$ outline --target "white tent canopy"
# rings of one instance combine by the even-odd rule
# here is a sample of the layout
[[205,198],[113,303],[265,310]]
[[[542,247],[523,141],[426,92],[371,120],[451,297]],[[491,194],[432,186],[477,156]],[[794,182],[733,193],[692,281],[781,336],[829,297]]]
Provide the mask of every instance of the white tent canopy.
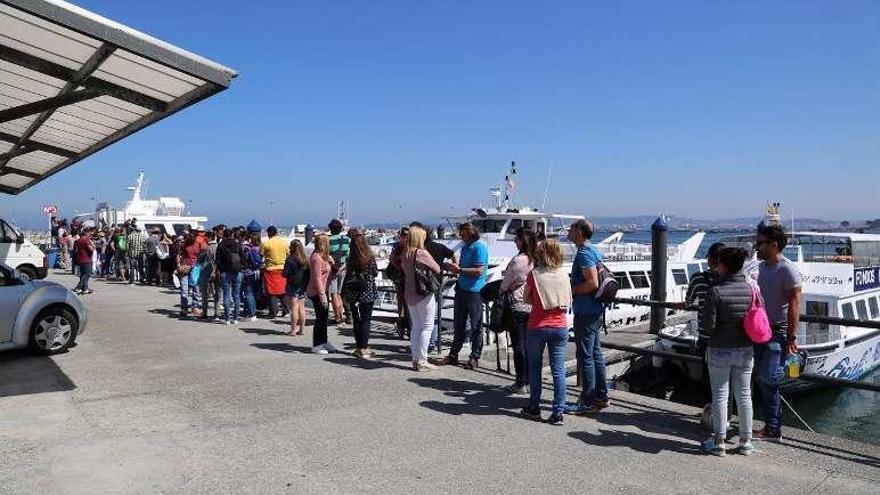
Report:
[[235,71],[72,5],[58,0],[0,0],[0,192],[16,194],[111,144],[184,108],[226,89],[236,75]]

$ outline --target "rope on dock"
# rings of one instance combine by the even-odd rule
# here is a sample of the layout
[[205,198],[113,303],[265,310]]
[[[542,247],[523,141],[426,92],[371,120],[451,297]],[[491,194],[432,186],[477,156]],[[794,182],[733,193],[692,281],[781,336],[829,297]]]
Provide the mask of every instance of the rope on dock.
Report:
[[802,424],[811,432],[815,433],[815,430],[808,425],[806,422],[797,412],[792,406],[784,397],[780,395],[780,397],[783,402],[791,411]]

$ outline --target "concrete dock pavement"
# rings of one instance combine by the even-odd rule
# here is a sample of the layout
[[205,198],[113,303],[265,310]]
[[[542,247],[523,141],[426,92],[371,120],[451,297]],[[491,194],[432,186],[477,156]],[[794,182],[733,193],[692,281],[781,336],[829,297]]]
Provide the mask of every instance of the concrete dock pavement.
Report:
[[[178,296],[168,290],[95,281],[95,293],[84,297],[90,312],[90,327],[70,353],[44,359],[17,352],[0,355],[0,494],[265,493],[703,493],[877,494],[880,489],[880,448],[786,428],[783,444],[761,444],[753,457],[730,455],[723,459],[700,454],[698,409],[615,391],[612,407],[593,418],[567,417],[563,427],[525,420],[518,415],[526,397],[507,395],[501,390],[511,379],[487,368],[473,372],[449,367],[427,374],[409,370],[408,342],[397,340],[390,326],[377,325],[372,341],[378,358],[367,362],[345,352],[354,346],[350,330],[330,327],[330,339],[342,352],[323,356],[308,354],[312,336],[286,336],[287,324],[263,319],[231,326],[175,319]],[[52,274],[50,278],[70,286],[76,284],[70,275]],[[549,401],[552,391],[545,386],[544,399]]]

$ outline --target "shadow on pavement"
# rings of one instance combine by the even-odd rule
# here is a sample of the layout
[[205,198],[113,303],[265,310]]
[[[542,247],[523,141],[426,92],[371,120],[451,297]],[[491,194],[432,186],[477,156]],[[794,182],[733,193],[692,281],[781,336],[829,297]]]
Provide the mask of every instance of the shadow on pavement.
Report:
[[179,315],[179,310],[175,309],[163,308],[158,308],[154,309],[147,310],[150,313],[159,315],[163,315],[170,318],[178,319]]
[[410,367],[392,362],[383,358],[386,356],[375,356],[370,359],[365,359],[351,356],[353,357],[328,357],[325,361],[327,362],[354,367],[366,370],[370,370],[394,368],[411,371]]
[[611,426],[633,426],[645,432],[650,433],[678,436],[699,442],[701,436],[698,424],[670,413],[634,410],[628,413],[607,411],[591,416],[598,423]]
[[443,392],[445,396],[462,400],[458,402],[422,401],[420,405],[429,409],[452,415],[502,415],[519,417],[518,409],[525,406],[527,401],[525,397],[511,396],[499,386],[482,384],[475,382],[445,378],[432,379],[428,378],[411,378],[409,381],[423,387],[428,387]]
[[702,455],[700,446],[694,443],[662,438],[658,438],[631,432],[598,429],[596,434],[585,432],[570,432],[569,436],[588,444],[605,447],[625,447],[641,453],[656,454],[664,451],[668,451],[694,455]]
[[859,452],[855,452],[834,447],[798,439],[789,438],[783,438],[783,444],[787,447],[805,451],[818,455],[830,457],[876,468],[880,468],[880,458]]
[[287,343],[255,343],[250,345],[253,347],[260,349],[267,350],[290,353],[311,353],[311,346],[297,346]]
[[25,351],[11,351],[0,354],[0,378],[0,398],[13,396],[73,390],[76,386],[51,358],[32,355]]
[[273,335],[284,336],[290,336],[289,331],[285,330],[275,330],[271,329],[250,327],[240,328],[243,333],[252,334],[263,336]]

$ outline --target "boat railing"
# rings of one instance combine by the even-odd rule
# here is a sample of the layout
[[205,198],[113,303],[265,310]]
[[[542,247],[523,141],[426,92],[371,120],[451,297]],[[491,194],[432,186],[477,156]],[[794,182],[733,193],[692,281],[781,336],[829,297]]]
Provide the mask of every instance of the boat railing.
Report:
[[[861,338],[869,338],[880,333],[880,321],[801,314],[800,318],[801,322],[813,324],[827,324],[830,328],[843,326],[856,327],[872,329],[872,331]],[[804,373],[795,379],[834,386],[843,386],[871,391],[880,392],[880,384],[843,379],[813,374]],[[636,347],[603,343],[603,347],[620,350],[637,354],[671,358],[687,362],[702,362],[704,357]],[[700,307],[691,305],[682,308],[678,302],[672,302],[645,300],[626,298],[616,298],[613,302],[619,304],[654,307],[679,310],[694,311],[699,311]],[[798,345],[809,345],[805,342],[801,342],[799,333]]]

